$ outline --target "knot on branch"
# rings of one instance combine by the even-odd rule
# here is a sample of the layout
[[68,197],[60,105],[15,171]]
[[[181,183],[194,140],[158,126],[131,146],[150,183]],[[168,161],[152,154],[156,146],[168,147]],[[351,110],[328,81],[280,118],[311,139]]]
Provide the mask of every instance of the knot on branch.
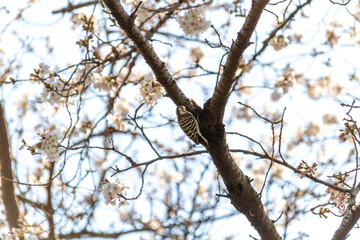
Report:
[[200,129],[204,137],[208,139],[210,145],[214,144],[218,146],[219,145],[224,141],[225,137],[225,126],[224,124],[220,122],[214,121],[214,115],[206,108],[205,108],[200,111],[199,116],[199,123]]

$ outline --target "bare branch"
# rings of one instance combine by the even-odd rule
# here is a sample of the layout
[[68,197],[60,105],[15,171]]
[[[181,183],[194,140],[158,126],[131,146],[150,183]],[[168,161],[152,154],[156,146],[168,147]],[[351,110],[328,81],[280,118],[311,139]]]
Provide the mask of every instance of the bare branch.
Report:
[[332,0],[328,0],[333,4],[340,5],[341,6],[345,6],[349,4],[351,0],[348,0],[344,2],[345,1],[340,2],[336,2]]
[[268,38],[264,41],[263,40],[263,44],[260,50],[255,54],[251,60],[252,61],[254,60],[260,55],[264,52],[268,45],[271,39],[275,37],[276,33],[284,28],[284,26],[294,19],[295,15],[306,6],[310,4],[312,1],[313,0],[309,0],[304,3],[300,5],[278,26],[270,33]]
[[[232,149],[229,151],[233,152],[237,152],[250,155],[253,155],[263,159],[267,159],[276,163],[284,166],[290,169],[295,173],[300,173],[300,171],[296,168],[284,161],[276,158],[270,158],[272,157],[268,154],[260,154],[253,151],[244,150],[238,149]],[[342,192],[350,193],[351,191],[351,189],[343,188],[320,179],[309,174],[305,174],[305,177],[310,179],[315,182],[319,183],[336,190]]]
[[100,1],[98,0],[93,0],[95,1],[90,1],[82,3],[81,3],[74,5],[69,2],[67,7],[64,7],[64,8],[52,11],[53,14],[63,13],[64,14],[68,12],[72,12],[73,10],[81,8],[92,5],[96,4]]
[[247,17],[243,26],[237,36],[237,39],[233,43],[226,62],[224,66],[224,70],[220,80],[211,98],[206,103],[209,109],[214,115],[214,122],[222,122],[226,104],[230,93],[231,88],[234,82],[234,77],[239,65],[242,55],[245,50],[250,44],[250,39],[253,33],[263,11],[265,7],[269,0],[260,0],[256,1],[253,1],[252,6]]
[[151,141],[149,139],[145,133],[143,126],[139,126],[138,122],[137,121],[137,114],[140,109],[144,104],[143,102],[136,110],[134,114],[134,117],[131,117],[129,114],[129,118],[134,122],[136,127],[139,128],[142,134],[148,143],[149,145],[156,154],[159,158],[160,156],[160,155],[153,145]]

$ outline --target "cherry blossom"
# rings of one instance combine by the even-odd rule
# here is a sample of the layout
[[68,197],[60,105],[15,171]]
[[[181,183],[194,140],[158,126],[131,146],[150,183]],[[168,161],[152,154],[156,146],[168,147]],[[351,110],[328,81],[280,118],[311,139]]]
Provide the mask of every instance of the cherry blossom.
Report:
[[118,179],[113,183],[109,182],[106,178],[102,181],[102,193],[105,200],[105,204],[108,205],[109,203],[113,206],[116,204],[116,200],[120,201],[119,202],[119,206],[124,203],[124,200],[123,200],[126,195],[126,189],[129,187],[125,186],[125,185],[123,181]]
[[55,131],[50,130],[46,130],[44,129],[43,131],[38,133],[38,134],[41,138],[39,143],[36,145],[40,151],[42,155],[48,159],[51,162],[57,161],[59,158],[59,150],[58,146],[59,134]]
[[139,97],[140,101],[144,102],[149,106],[154,106],[165,93],[165,91],[161,85],[160,83],[155,80],[154,79],[152,75],[148,75],[144,77],[144,79],[140,82],[139,91]]
[[181,28],[182,28],[186,35],[190,36],[194,36],[196,37],[200,34],[208,29],[210,25],[210,21],[206,20],[205,17],[205,12],[206,8],[204,7],[197,7],[199,8],[194,8],[187,11],[182,15],[177,15],[177,20]]

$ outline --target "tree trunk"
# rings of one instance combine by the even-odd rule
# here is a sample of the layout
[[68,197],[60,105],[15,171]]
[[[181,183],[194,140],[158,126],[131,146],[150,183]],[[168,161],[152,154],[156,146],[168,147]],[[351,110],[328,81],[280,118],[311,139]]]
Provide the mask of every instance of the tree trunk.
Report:
[[19,216],[19,212],[14,190],[13,174],[12,169],[12,162],[11,147],[9,135],[3,107],[0,102],[0,151],[1,173],[1,188],[3,201],[5,208],[6,217],[10,228],[19,228],[18,221]]

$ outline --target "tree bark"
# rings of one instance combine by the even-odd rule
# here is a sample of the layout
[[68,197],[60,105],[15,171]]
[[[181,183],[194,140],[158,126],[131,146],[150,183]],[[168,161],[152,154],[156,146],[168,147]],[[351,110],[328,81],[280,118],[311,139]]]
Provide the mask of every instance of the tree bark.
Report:
[[232,44],[227,60],[224,66],[223,73],[218,84],[215,89],[214,93],[207,103],[209,109],[215,117],[214,121],[222,122],[223,116],[225,111],[225,107],[229,97],[232,86],[234,82],[235,73],[238,70],[240,61],[245,50],[250,44],[250,39],[257,25],[261,15],[263,11],[269,0],[254,0],[250,10],[241,29],[238,33],[236,40]]
[[338,228],[333,236],[332,240],[343,240],[347,238],[349,233],[360,218],[360,206],[358,206],[353,210],[351,209],[347,209],[345,216],[344,216],[340,226]]
[[19,228],[18,220],[19,218],[19,212],[17,202],[15,195],[13,177],[12,165],[12,160],[11,147],[7,124],[3,107],[0,102],[0,151],[1,173],[1,188],[3,201],[5,209],[6,217],[9,224],[10,229],[13,228]]
[[228,192],[228,196],[230,199],[233,206],[241,213],[243,213],[251,224],[256,230],[262,239],[267,240],[280,240],[281,238],[276,229],[273,222],[268,217],[264,209],[258,194],[252,186],[249,178],[243,173],[230,154],[225,135],[225,130],[223,125],[209,126],[215,131],[212,133],[216,138],[209,139],[209,145],[208,150],[217,169],[223,180]]

